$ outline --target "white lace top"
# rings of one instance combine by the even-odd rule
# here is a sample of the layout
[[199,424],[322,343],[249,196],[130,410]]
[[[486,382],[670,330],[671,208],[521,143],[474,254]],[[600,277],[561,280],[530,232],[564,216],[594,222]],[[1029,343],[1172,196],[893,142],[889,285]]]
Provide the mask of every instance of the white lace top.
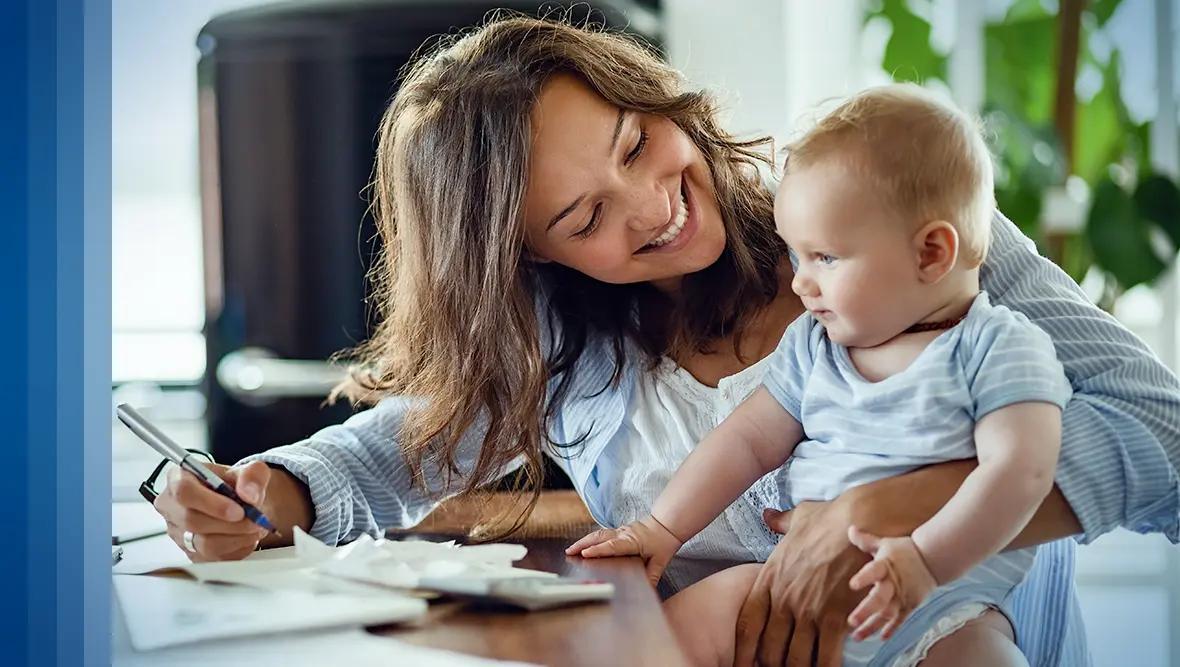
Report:
[[[640,373],[621,431],[612,441],[610,455],[600,457],[595,473],[609,505],[609,520],[615,527],[645,516],[668,481],[693,448],[761,384],[769,357],[733,375],[721,379],[716,389],[703,384],[669,358],[664,358],[653,373]],[[761,511],[766,506],[778,508],[780,495],[777,471],[760,481],[699,534],[688,541],[666,573],[664,594],[673,593],[724,567],[741,562],[765,561],[778,539],[762,522]]]

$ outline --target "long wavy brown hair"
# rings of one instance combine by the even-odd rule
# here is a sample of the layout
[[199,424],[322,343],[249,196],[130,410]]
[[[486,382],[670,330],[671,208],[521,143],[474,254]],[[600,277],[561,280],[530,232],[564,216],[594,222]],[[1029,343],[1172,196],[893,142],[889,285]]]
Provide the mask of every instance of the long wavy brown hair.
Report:
[[[515,530],[534,508],[542,482],[544,452],[567,453],[575,443],[552,441],[548,426],[570,389],[571,372],[592,336],[609,341],[616,365],[610,384],[618,385],[626,362],[626,341],[633,341],[654,364],[661,355],[708,349],[726,335],[738,340],[752,317],[775,298],[779,284],[778,269],[787,250],[773,230],[773,195],[759,177],[756,165],[768,163],[767,138],[739,141],[718,127],[716,103],[704,93],[682,91],[682,77],[642,41],[600,27],[498,12],[477,29],[441,38],[408,67],[396,95],[380,122],[372,197],[383,249],[371,275],[379,324],[370,340],[337,356],[353,363],[351,378],[333,393],[367,404],[393,394],[419,397],[404,421],[398,441],[414,477],[422,481],[425,466],[438,466],[452,492],[469,492],[496,481],[515,461],[524,461],[517,489],[533,491],[508,532]],[[683,280],[682,298],[673,303],[648,284],[609,285],[559,265],[534,263],[526,259],[523,214],[531,142],[530,115],[542,85],[555,73],[573,73],[614,106],[671,118],[699,148],[711,171],[727,235],[726,248],[717,263]],[[549,294],[548,314],[561,328],[560,343],[544,355],[536,306],[539,289]],[[459,470],[456,453],[462,435],[475,425],[486,429],[474,468]]]

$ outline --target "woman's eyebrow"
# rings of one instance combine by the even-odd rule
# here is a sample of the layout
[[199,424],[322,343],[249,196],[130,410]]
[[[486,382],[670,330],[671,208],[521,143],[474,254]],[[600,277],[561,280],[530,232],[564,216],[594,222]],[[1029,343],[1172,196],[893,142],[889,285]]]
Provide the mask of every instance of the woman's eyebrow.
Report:
[[582,194],[564,209],[553,217],[549,223],[547,224],[546,231],[547,232],[563,218],[568,215],[579,206],[586,196],[585,194]]
[[[615,151],[621,132],[622,127],[627,113],[626,109],[620,108],[615,123],[608,152],[607,153],[608,157]],[[580,205],[587,195],[583,194],[578,197],[569,205],[554,216],[548,223],[546,227],[546,233],[553,227],[563,218],[568,215]]]

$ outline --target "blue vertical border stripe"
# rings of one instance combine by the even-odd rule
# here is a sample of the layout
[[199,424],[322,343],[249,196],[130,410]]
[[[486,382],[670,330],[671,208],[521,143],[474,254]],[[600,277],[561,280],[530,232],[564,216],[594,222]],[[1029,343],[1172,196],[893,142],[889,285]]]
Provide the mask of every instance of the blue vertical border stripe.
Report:
[[0,517],[7,532],[0,550],[0,570],[9,574],[1,600],[0,634],[5,646],[4,664],[110,665],[110,586],[109,559],[111,460],[110,351],[111,347],[111,48],[110,3],[98,0],[21,0],[0,3],[0,80],[8,104],[0,105],[0,270],[0,400],[0,417],[4,426],[5,474],[0,481]]
[[[56,97],[54,118],[57,132],[52,150],[56,159],[56,265],[57,301],[56,407],[57,411],[56,450],[57,503],[55,508],[56,548],[57,665],[83,665],[84,647],[82,613],[86,609],[83,567],[77,554],[84,551],[85,513],[83,467],[86,445],[83,434],[84,345],[83,314],[85,275],[85,223],[82,191],[84,151],[82,120],[85,112],[83,94],[84,68],[83,54],[84,40],[82,0],[56,0],[57,12],[54,39],[57,60],[54,74]],[[42,202],[35,202],[33,219]],[[31,526],[35,532],[39,521]]]
[[57,238],[58,234],[57,123],[57,4],[32,0],[26,3],[27,21],[27,117],[21,122],[27,133],[27,208],[22,223],[27,229],[28,340],[27,415],[29,434],[27,445],[27,480],[29,496],[26,520],[28,560],[26,581],[29,631],[26,648],[29,663],[42,658],[46,664],[57,664],[58,557],[60,550],[57,533],[58,488],[69,482],[57,478],[55,466],[58,455],[58,421],[62,416],[57,394],[58,374],[58,277]]
[[110,0],[76,0],[82,20],[79,78],[71,83],[82,88],[82,117],[76,119],[81,129],[82,167],[81,178],[82,228],[77,236],[82,241],[82,283],[78,286],[82,297],[82,385],[81,400],[82,484],[61,499],[64,506],[81,504],[83,556],[82,598],[86,601],[80,614],[82,639],[77,645],[83,649],[85,665],[109,665],[111,649],[111,585],[110,560],[112,465],[112,225],[112,162],[111,145],[112,123],[112,33]]
[[[0,485],[0,520],[7,529],[6,548],[0,549],[0,571],[24,574],[30,561],[27,534],[29,502],[29,455],[32,445],[29,420],[29,341],[33,323],[29,310],[30,290],[30,245],[28,215],[30,194],[29,163],[28,108],[24,103],[29,77],[29,18],[27,5],[22,2],[0,4],[0,88],[13,92],[7,104],[0,104],[0,216],[3,238],[0,244],[0,309],[7,323],[0,328],[0,412],[6,438],[4,458],[8,479]],[[28,611],[29,587],[15,575],[6,595],[0,597],[0,638],[12,663],[23,664],[27,661],[29,629],[34,621]]]

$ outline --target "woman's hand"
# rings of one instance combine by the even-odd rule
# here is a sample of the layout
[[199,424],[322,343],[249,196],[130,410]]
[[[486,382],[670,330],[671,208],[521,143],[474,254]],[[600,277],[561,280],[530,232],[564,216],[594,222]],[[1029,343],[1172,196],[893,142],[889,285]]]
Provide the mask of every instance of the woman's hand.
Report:
[[682,545],[681,541],[659,522],[649,515],[644,519],[626,525],[617,529],[603,528],[588,534],[566,549],[566,555],[580,555],[586,558],[637,555],[643,559],[647,577],[653,586],[657,585],[664,570],[672,558]]
[[764,510],[764,520],[770,528],[785,535],[764,565],[739,614],[736,631],[735,666],[769,665],[840,667],[842,660],[842,647],[849,630],[847,617],[864,595],[850,589],[849,579],[869,561],[868,557],[847,540],[852,516],[843,497],[828,503],[804,502],[788,513]]
[[[255,550],[268,531],[245,518],[244,510],[237,503],[207,487],[189,472],[174,467],[168,472],[166,489],[155,499],[154,507],[166,520],[168,534],[193,562],[242,559]],[[229,483],[243,500],[262,509],[273,472],[264,462],[254,462],[240,468],[210,464],[209,468]],[[186,546],[183,537],[187,530],[193,534],[191,542],[195,550],[190,551]]]

